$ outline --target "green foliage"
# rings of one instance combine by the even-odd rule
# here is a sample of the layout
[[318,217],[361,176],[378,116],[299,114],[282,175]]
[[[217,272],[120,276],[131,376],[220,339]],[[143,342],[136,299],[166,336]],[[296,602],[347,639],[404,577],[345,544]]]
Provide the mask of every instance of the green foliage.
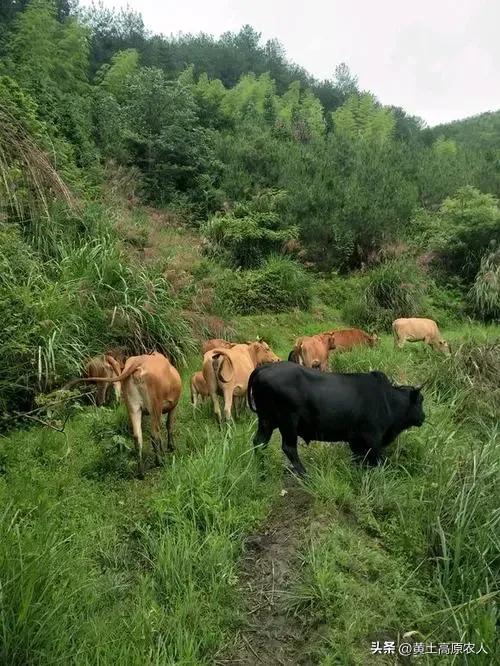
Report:
[[[158,349],[179,362],[193,345],[187,322],[182,316],[166,280],[153,272],[130,265],[117,249],[116,241],[100,229],[105,212],[89,208],[81,218],[74,220],[74,238],[67,229],[71,222],[66,215],[57,219],[63,228],[53,240],[57,255],[52,259],[43,262],[22,239],[16,226],[3,226],[0,236],[0,311],[4,324],[0,336],[0,349],[4,359],[0,376],[2,410],[21,409],[30,405],[36,392],[50,390],[66,379],[79,374],[82,361],[85,357],[102,353],[106,347],[123,346],[132,354]],[[50,233],[57,233],[51,226]]]
[[339,135],[353,141],[360,139],[379,145],[389,141],[394,131],[395,121],[392,111],[380,107],[373,96],[368,93],[350,96],[345,104],[333,113],[334,130]]
[[138,70],[139,54],[136,49],[128,49],[126,50],[117,52],[113,56],[110,64],[104,64],[97,76],[100,81],[100,86],[118,100],[124,101],[127,78]]
[[470,285],[478,272],[481,260],[495,242],[500,242],[500,210],[497,199],[490,194],[481,193],[477,189],[468,186],[458,190],[454,196],[446,199],[442,204],[438,212],[424,217],[422,230],[426,244],[439,252],[445,269],[452,275],[456,276],[466,285]]
[[362,290],[354,293],[346,302],[343,307],[343,316],[348,323],[355,325],[364,326],[370,329],[390,331],[392,322],[399,317],[424,316],[429,306],[426,296],[428,291],[430,279],[409,256],[403,258],[386,262],[375,268],[366,276]]
[[469,296],[474,310],[479,317],[485,321],[496,320],[500,319],[500,249],[482,259],[480,267],[470,291]]
[[91,166],[97,157],[92,141],[90,91],[88,80],[89,54],[88,34],[85,28],[73,17],[60,22],[56,14],[54,4],[48,0],[32,0],[24,11],[17,16],[9,45],[10,59],[7,65],[7,71],[36,101],[40,116],[49,126],[50,134],[71,144],[75,159],[80,166]]
[[196,103],[189,89],[180,83],[170,81],[160,69],[144,68],[128,77],[125,96],[127,101],[123,109],[125,120],[125,137],[131,162],[142,171],[147,192],[151,200],[161,203],[172,202],[177,192],[186,194],[195,202],[205,206],[212,193],[212,180],[217,167],[211,148],[211,135],[199,125]]
[[257,269],[233,273],[228,272],[218,286],[217,291],[218,298],[228,312],[243,314],[252,314],[258,312],[282,312],[295,308],[307,309],[310,305],[312,297],[312,281],[310,277],[299,264],[288,258],[280,256],[272,256],[263,262],[261,267]]
[[223,215],[216,215],[200,229],[206,239],[205,252],[211,256],[220,260],[225,259],[227,263],[235,267],[248,268],[259,266],[266,257],[283,249],[286,242],[297,238],[297,228],[291,228],[283,229],[281,219],[277,209],[284,197],[282,192],[265,191],[254,197],[251,202],[237,204],[234,209]]

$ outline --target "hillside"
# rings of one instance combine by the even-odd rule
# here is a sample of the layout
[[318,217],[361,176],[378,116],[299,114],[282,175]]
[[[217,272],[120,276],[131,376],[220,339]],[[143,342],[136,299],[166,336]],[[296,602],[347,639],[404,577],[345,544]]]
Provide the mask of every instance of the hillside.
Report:
[[482,151],[486,151],[492,154],[497,154],[500,149],[500,111],[485,113],[458,121],[446,124],[439,125],[431,129],[435,138],[441,135]]
[[[189,402],[189,375],[201,365],[200,351],[188,352],[181,367],[184,387],[176,428],[176,449],[162,470],[153,468],[152,453],[146,448],[147,480],[135,479],[135,462],[124,408],[91,408],[84,402],[37,413],[52,426],[19,430],[0,440],[0,497],[5,508],[0,523],[0,565],[2,573],[3,662],[22,663],[36,655],[37,664],[76,655],[75,664],[88,662],[140,664],[147,660],[178,663],[329,663],[342,658],[351,663],[368,663],[372,641],[397,640],[407,631],[427,642],[444,642],[457,636],[488,647],[475,663],[489,664],[494,645],[494,586],[490,567],[498,548],[495,487],[498,470],[497,438],[499,327],[461,325],[445,332],[456,353],[451,360],[423,348],[394,352],[391,337],[385,334],[378,348],[337,355],[332,362],[336,371],[382,370],[402,383],[428,382],[425,395],[428,424],[401,437],[382,466],[368,471],[353,465],[345,445],[313,444],[300,452],[310,474],[305,484],[284,473],[276,434],[267,453],[264,477],[249,447],[255,423],[248,413],[239,413],[233,427],[220,432],[209,403],[194,412]],[[178,276],[173,289],[177,298],[190,291],[204,261],[196,234],[178,226],[175,218],[149,210],[133,210],[119,217],[125,252],[138,266],[161,260]],[[329,284],[318,285],[310,311],[230,316],[216,331],[241,340],[262,336],[284,358],[297,336],[345,325],[338,310],[321,300]],[[69,414],[63,433],[54,431]],[[200,293],[211,293],[210,277]],[[471,441],[481,441],[481,449],[471,450]]]
[[[498,430],[500,351],[500,175],[498,155],[498,114],[487,114],[430,130],[398,107],[384,107],[342,63],[331,80],[319,81],[288,60],[281,45],[246,26],[236,33],[169,38],[148,33],[140,15],[129,10],[83,9],[66,0],[7,1],[0,7],[0,571],[0,664],[78,664],[372,664],[372,643],[474,644],[474,664],[489,664],[498,649]],[[330,370],[340,372],[384,371],[394,383],[424,386],[425,425],[405,431],[387,450],[384,462],[372,469],[357,463],[344,443],[313,443],[299,448],[310,475],[302,481],[287,473],[276,432],[259,467],[251,443],[257,423],[244,405],[233,421],[219,428],[209,402],[194,411],[189,400],[190,377],[202,364],[201,343],[214,336],[244,342],[263,339],[284,360],[299,336],[358,326],[380,337],[379,345],[330,354]],[[69,386],[91,357],[111,353],[128,357],[155,352],[166,355],[182,375],[182,395],[174,424],[175,449],[157,469],[149,443],[149,418],[145,418],[146,476],[140,479],[125,405],[94,406],[86,388]],[[395,350],[390,329],[394,318],[434,318],[453,351],[448,357],[419,342]],[[389,651],[376,657],[382,665],[396,659]],[[473,659],[463,652],[453,662],[467,664]]]

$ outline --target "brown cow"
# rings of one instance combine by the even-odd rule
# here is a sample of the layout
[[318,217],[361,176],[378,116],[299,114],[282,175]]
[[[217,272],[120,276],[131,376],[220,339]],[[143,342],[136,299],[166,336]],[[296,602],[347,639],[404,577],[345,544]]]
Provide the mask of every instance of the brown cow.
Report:
[[350,329],[338,329],[330,331],[330,335],[334,336],[335,347],[336,351],[346,351],[351,349],[356,346],[366,345],[372,347],[378,342],[378,336],[375,334],[370,334],[360,329],[352,328]]
[[216,349],[206,352],[204,356],[203,373],[213,404],[215,413],[221,423],[222,417],[218,398],[218,394],[222,392],[224,403],[224,413],[226,420],[230,420],[233,398],[246,395],[248,380],[252,371],[258,366],[265,363],[276,362],[280,360],[265,342],[252,342],[247,344],[236,344],[228,349]]
[[[89,378],[93,377],[106,378],[112,378],[116,376],[115,369],[111,361],[111,355],[104,355],[91,358],[85,363],[84,372],[85,377]],[[104,384],[98,384],[94,403],[98,406],[105,404],[109,386],[108,382]],[[121,387],[119,381],[113,385],[116,400],[120,401]],[[121,364],[120,369],[121,372]]]
[[401,318],[394,321],[392,325],[395,346],[402,348],[406,341],[414,342],[417,341],[422,341],[436,349],[446,354],[450,354],[450,349],[448,343],[443,339],[439,330],[437,324],[434,320],[425,318]]
[[144,477],[144,468],[142,454],[143,440],[141,422],[143,413],[149,413],[151,417],[152,444],[155,453],[156,463],[160,464],[160,454],[163,450],[161,439],[161,417],[163,413],[167,413],[166,425],[167,431],[167,448],[173,450],[173,437],[172,430],[174,413],[181,394],[181,379],[179,373],[166,357],[156,351],[150,355],[145,355],[128,358],[121,374],[118,362],[110,356],[108,360],[113,365],[116,374],[113,378],[93,377],[72,381],[71,385],[77,381],[109,383],[121,382],[123,399],[126,405],[133,432],[138,461],[138,471],[140,478]]
[[330,351],[336,348],[336,344],[334,336],[330,333],[323,333],[313,336],[305,336],[297,339],[291,355],[297,360],[299,364],[309,368],[317,368],[323,371],[328,370],[328,360]]
[[202,351],[203,355],[210,351],[214,349],[228,349],[238,343],[230,342],[226,340],[220,339],[212,339],[203,343],[202,347]]

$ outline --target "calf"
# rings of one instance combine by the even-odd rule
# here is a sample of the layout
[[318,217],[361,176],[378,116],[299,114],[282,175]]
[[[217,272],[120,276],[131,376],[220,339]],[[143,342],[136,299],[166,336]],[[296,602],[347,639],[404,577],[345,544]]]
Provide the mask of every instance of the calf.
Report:
[[203,373],[213,404],[215,413],[221,423],[222,417],[218,398],[218,394],[222,393],[224,402],[224,413],[226,420],[230,420],[233,398],[246,395],[248,380],[253,370],[258,366],[265,363],[271,363],[281,360],[272,351],[265,342],[253,342],[246,344],[236,344],[229,349],[214,349],[204,354]]
[[208,386],[204,378],[202,371],[198,371],[191,376],[190,387],[191,402],[194,408],[196,408],[199,400],[203,400],[210,395],[209,391]]
[[275,365],[262,367],[253,371],[248,383],[248,400],[250,408],[258,414],[258,427],[254,440],[254,447],[266,446],[275,428],[279,428],[282,438],[282,448],[297,474],[304,475],[305,470],[298,456],[297,445],[298,435],[307,443],[313,440],[334,442],[347,441],[354,455],[371,463],[377,462],[383,447],[389,444],[403,431],[413,426],[421,426],[425,420],[421,387],[403,386],[393,386],[383,372],[340,374],[322,373],[293,363],[285,362]]
[[370,334],[360,329],[353,328],[349,329],[343,329],[331,330],[330,335],[334,337],[335,351],[347,351],[355,347],[364,345],[372,347],[378,342],[378,336],[375,334]]
[[425,318],[401,318],[394,321],[392,325],[395,346],[402,348],[407,341],[413,342],[418,341],[422,341],[445,354],[450,354],[450,348],[448,344],[442,337],[438,328],[437,324],[434,320]]
[[128,358],[121,373],[111,378],[93,377],[76,380],[72,383],[79,381],[105,383],[121,382],[123,400],[126,405],[133,432],[138,461],[138,474],[142,479],[144,475],[144,469],[142,453],[143,444],[142,427],[142,413],[151,414],[152,445],[155,453],[156,463],[160,464],[160,455],[163,451],[161,436],[161,416],[166,412],[167,444],[168,449],[172,450],[174,442],[172,433],[174,413],[181,394],[181,379],[179,373],[166,357],[156,352],[150,355],[145,355]]
[[302,365],[308,368],[317,368],[323,371],[328,369],[329,352],[336,347],[334,336],[329,333],[323,333],[312,336],[305,336],[297,339],[294,348],[290,354],[289,359]]

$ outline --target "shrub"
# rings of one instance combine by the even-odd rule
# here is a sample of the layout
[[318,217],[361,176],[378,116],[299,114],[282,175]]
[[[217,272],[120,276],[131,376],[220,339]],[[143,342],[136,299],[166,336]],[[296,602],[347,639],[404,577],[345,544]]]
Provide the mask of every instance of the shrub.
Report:
[[310,306],[312,295],[312,281],[302,267],[290,259],[279,256],[273,256],[264,262],[263,266],[259,269],[250,271],[233,273],[230,277],[222,282],[217,295],[221,301],[226,302],[233,312],[241,314],[250,314],[260,312],[281,312],[297,307],[306,309]]
[[381,264],[366,275],[366,281],[363,286],[348,299],[343,308],[343,317],[350,324],[380,329],[390,330],[392,321],[398,317],[423,316],[430,305],[426,298],[428,286],[430,279],[410,257],[405,257]]
[[281,193],[265,192],[250,202],[237,204],[234,209],[221,216],[215,216],[202,227],[202,232],[206,239],[205,250],[207,254],[225,262],[234,267],[250,268],[257,267],[266,257],[275,252],[279,252],[287,241],[296,239],[298,235],[296,228],[280,229],[280,218],[275,208],[282,197]]
[[500,248],[497,251],[483,258],[480,268],[473,285],[469,293],[469,297],[474,311],[480,318],[487,321],[500,319]]
[[464,284],[470,285],[479,270],[482,258],[495,240],[500,241],[500,210],[497,199],[492,195],[483,193],[473,187],[467,186],[458,190],[454,196],[445,199],[437,213],[420,216],[420,227],[424,235],[422,240],[438,251],[444,268],[451,275],[457,276]]

